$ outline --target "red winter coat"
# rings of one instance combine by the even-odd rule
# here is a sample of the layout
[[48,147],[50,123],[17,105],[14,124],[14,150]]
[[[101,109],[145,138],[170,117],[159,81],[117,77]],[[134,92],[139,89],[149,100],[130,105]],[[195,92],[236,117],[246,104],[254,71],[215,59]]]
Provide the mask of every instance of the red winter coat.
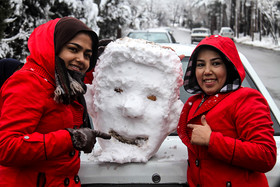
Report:
[[79,170],[80,164],[79,152],[74,150],[69,132],[63,129],[78,127],[83,123],[83,106],[77,102],[71,105],[58,104],[53,100],[54,95],[55,85],[54,77],[55,73],[54,37],[53,33],[56,24],[59,19],[56,19],[45,24],[37,29],[32,33],[28,42],[28,46],[31,53],[22,69],[14,74],[3,86],[0,93],[0,186],[24,186],[28,187],[43,186],[64,186],[65,183],[71,186],[81,186],[77,175]]
[[[198,94],[190,97],[185,104],[181,114],[177,130],[182,141],[188,148],[188,162],[187,179],[190,187],[198,186],[203,187],[227,187],[231,186],[246,187],[263,187],[268,186],[268,182],[264,173],[272,169],[276,162],[276,145],[273,137],[274,131],[272,127],[273,123],[271,120],[269,107],[264,97],[256,90],[249,88],[241,88],[234,91],[209,96],[199,108],[199,106],[203,98],[203,94]],[[201,116],[206,114],[206,120],[212,131],[210,139],[209,146],[192,145],[190,141],[192,129],[188,128],[186,124],[201,124]],[[220,42],[215,43],[215,40],[211,38],[200,45],[211,45],[222,51],[235,66],[242,80],[244,79],[245,72],[237,53],[237,50],[230,50],[223,46],[219,46]]]
[[94,68],[88,72],[86,72],[86,75],[84,79],[84,83],[87,84],[92,84],[93,78],[93,74]]

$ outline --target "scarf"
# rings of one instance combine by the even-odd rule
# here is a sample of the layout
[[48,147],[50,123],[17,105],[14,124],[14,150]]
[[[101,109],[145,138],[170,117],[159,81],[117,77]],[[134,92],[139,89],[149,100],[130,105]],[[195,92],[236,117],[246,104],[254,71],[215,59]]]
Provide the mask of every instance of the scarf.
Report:
[[57,57],[56,58],[55,70],[56,88],[54,92],[54,100],[58,103],[62,103],[67,105],[71,103],[74,100],[78,99],[79,96],[85,94],[86,90],[86,86],[82,81],[84,77],[81,73],[73,71],[67,69],[64,62],[61,58]]
[[61,58],[57,57],[56,58],[55,70],[56,88],[54,92],[54,100],[58,103],[62,103],[67,105],[72,103],[76,99],[79,103],[83,105],[84,109],[83,118],[83,123],[82,127],[91,127],[89,118],[86,105],[86,102],[83,95],[84,94],[86,93],[87,88],[83,81],[84,79],[84,75],[78,72],[69,70],[66,67],[64,62]]
[[87,70],[90,71],[95,66],[97,58],[98,48],[98,38],[95,32],[88,28],[84,23],[77,19],[72,17],[64,17],[59,20],[55,28],[54,38],[55,50],[55,79],[56,87],[54,93],[54,100],[58,103],[62,103],[66,105],[73,103],[74,100],[76,100],[83,105],[84,109],[83,119],[83,123],[82,127],[91,127],[86,104],[84,97],[84,95],[86,92],[86,86],[83,81],[84,81],[84,75],[78,72],[69,70],[66,67],[65,63],[62,59],[58,57],[59,53],[65,44],[77,35],[78,33],[83,32],[90,34],[92,41],[92,49],[93,53],[90,62],[90,68]]

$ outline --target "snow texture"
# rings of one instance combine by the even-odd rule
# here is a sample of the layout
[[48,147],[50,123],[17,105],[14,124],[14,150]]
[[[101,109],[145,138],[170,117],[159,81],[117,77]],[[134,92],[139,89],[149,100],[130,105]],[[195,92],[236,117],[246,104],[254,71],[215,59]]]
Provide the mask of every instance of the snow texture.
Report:
[[158,150],[161,144],[168,135],[176,129],[183,103],[179,98],[179,88],[183,85],[182,74],[182,65],[179,58],[173,50],[161,46],[147,41],[138,39],[123,38],[110,43],[107,47],[97,63],[94,74],[94,79],[92,85],[88,85],[88,90],[86,94],[86,100],[88,104],[88,110],[92,118],[94,128],[103,132],[109,133],[113,136],[111,140],[97,139],[101,149],[94,149],[93,155],[90,158],[96,161],[124,163],[131,162],[147,162]]

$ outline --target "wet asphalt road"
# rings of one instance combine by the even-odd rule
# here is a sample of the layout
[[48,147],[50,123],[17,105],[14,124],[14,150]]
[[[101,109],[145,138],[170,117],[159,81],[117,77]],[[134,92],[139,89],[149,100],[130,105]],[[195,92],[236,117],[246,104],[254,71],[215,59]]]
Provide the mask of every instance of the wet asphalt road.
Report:
[[244,54],[255,70],[258,75],[274,100],[279,109],[280,109],[280,51],[276,51],[268,49],[241,44],[236,43],[237,49],[243,54]]

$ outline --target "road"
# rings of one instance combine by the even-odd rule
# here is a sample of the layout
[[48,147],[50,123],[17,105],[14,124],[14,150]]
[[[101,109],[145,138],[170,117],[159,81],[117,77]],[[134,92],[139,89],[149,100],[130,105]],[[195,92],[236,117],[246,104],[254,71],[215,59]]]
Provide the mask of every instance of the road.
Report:
[[236,44],[238,50],[243,54],[244,54],[251,64],[267,89],[274,100],[279,109],[280,109],[280,52],[262,48],[251,46],[240,44]]

